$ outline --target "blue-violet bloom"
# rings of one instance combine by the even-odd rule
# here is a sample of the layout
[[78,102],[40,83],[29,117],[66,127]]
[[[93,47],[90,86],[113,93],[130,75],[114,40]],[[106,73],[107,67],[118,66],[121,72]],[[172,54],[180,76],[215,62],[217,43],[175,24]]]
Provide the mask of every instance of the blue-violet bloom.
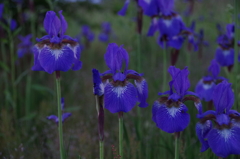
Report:
[[31,70],[38,71],[44,71],[50,74],[54,72],[55,71],[67,71],[70,69],[74,70],[78,70],[80,69],[82,65],[81,61],[79,61],[80,55],[80,49],[79,44],[78,44],[76,39],[71,38],[70,36],[64,35],[67,29],[67,23],[65,20],[63,14],[62,16],[62,11],[59,11],[59,13],[60,19],[59,19],[54,11],[48,11],[46,14],[44,21],[44,27],[48,35],[46,35],[39,39],[37,39],[38,43],[34,46],[33,50],[34,54],[34,65]]
[[33,35],[29,34],[25,36],[21,36],[21,35],[17,37],[22,41],[18,44],[18,48],[17,53],[19,58],[23,57],[25,54],[30,53],[32,48],[32,44],[31,40],[32,36]]
[[[201,152],[205,151],[210,147],[211,149],[217,156],[225,158],[229,155],[234,154],[239,155],[240,153],[240,113],[234,110],[231,110],[234,102],[234,96],[233,92],[231,88],[231,84],[226,81],[221,82],[223,83],[218,84],[215,88],[213,92],[213,101],[216,111],[212,110],[207,111],[204,113],[199,113],[197,117],[201,120],[197,123],[196,128],[196,132],[199,139],[202,145]],[[212,123],[213,120],[214,126]]]
[[[131,110],[135,105],[138,101],[140,102],[139,107],[147,107],[148,105],[146,101],[148,94],[148,86],[146,80],[142,76],[142,75],[133,70],[128,70],[129,58],[127,51],[121,46],[120,47],[114,43],[110,43],[108,46],[107,51],[104,57],[107,65],[110,69],[102,74],[102,80],[104,84],[107,79],[111,81],[107,82],[104,88],[104,98],[105,108],[109,110],[112,113],[123,112],[127,112]],[[127,80],[129,79],[134,79],[134,84],[135,82],[136,87]]]

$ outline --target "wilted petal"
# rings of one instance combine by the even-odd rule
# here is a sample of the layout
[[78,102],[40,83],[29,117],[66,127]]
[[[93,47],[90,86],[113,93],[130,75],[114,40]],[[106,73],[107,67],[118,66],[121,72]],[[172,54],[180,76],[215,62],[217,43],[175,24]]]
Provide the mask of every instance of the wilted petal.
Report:
[[126,12],[127,9],[129,4],[130,0],[126,0],[123,7],[118,13],[118,15],[125,16]]
[[233,126],[232,128],[228,129],[223,129],[221,130],[217,129],[213,129],[209,132],[207,136],[209,145],[212,150],[217,156],[225,158],[226,157],[229,155],[234,154],[239,155],[240,153],[240,133],[240,128],[238,127]]
[[180,103],[179,106],[175,107],[176,106],[168,107],[163,103],[159,103],[157,100],[154,104],[153,108],[156,109],[153,111],[155,111],[153,115],[153,119],[156,123],[157,127],[161,129],[166,132],[171,133],[183,131],[188,125],[190,121],[190,117],[188,113],[187,112],[188,109],[187,108],[183,103]]
[[147,100],[148,96],[148,86],[146,80],[142,78],[141,80],[135,80],[135,84],[137,89],[138,98],[139,102],[140,102],[139,107],[143,107],[143,108],[148,106],[148,104],[146,100]]
[[73,114],[69,113],[63,113],[62,116],[62,122],[63,122]]
[[227,114],[228,112],[231,108],[233,106],[234,100],[234,96],[233,92],[231,88],[231,84],[226,81],[224,81],[222,82],[216,86],[213,92],[213,99],[212,97],[214,104],[215,108],[217,113],[224,113],[226,110]]
[[206,137],[209,132],[212,128],[212,124],[210,120],[208,120],[204,123],[197,123],[195,128],[197,136],[201,143],[202,144],[201,148],[201,152],[202,152],[206,151],[209,147],[208,142],[206,139]]
[[137,93],[136,89],[132,83],[127,82],[125,86],[123,86],[119,85],[115,86],[111,83],[108,83],[105,87],[104,92],[104,96],[105,108],[109,110],[112,113],[123,112],[127,112],[131,110],[135,105],[137,101]]
[[52,120],[57,123],[58,123],[58,117],[55,115],[51,115],[47,117],[48,120]]
[[74,60],[74,54],[72,50],[67,46],[62,47],[64,48],[59,49],[55,49],[53,50],[46,46],[41,50],[41,52],[39,55],[39,60],[41,65],[44,69],[44,70],[50,74],[54,72],[55,71],[67,71],[72,67]]

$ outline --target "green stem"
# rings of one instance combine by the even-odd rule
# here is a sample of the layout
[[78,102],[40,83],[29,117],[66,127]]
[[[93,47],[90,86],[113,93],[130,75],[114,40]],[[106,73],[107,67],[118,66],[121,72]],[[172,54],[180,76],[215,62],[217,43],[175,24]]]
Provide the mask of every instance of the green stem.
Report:
[[60,78],[60,71],[56,71],[56,83],[57,93],[57,97],[58,113],[58,120],[59,118],[58,122],[59,120],[58,125],[59,137],[60,149],[60,158],[63,159],[64,159],[64,151],[63,136],[62,120],[62,116],[61,101],[61,93]]
[[100,159],[104,159],[104,141],[99,141],[100,155]]
[[[7,79],[8,75],[8,72],[6,71],[4,71],[5,88],[4,90],[5,98],[5,107],[7,107],[8,103],[7,94],[9,85],[8,82],[8,77]],[[1,42],[1,49],[2,55],[3,63],[6,64],[7,67],[7,59],[5,50],[5,46],[3,42]]]
[[235,102],[237,107],[235,108],[238,108],[238,92],[239,94],[238,89],[238,80],[237,82],[238,74],[238,56],[239,50],[238,46],[239,34],[239,25],[238,12],[240,8],[239,6],[240,4],[239,0],[235,0],[235,7],[234,11],[235,23],[235,31],[234,36],[235,34],[234,40],[235,38],[234,43],[234,51],[235,49],[234,58],[234,66],[233,70],[234,74],[234,92],[236,101]]
[[178,159],[179,158],[178,154],[179,156],[178,151],[178,142],[179,136],[177,134],[175,137],[175,158],[173,159]]
[[123,112],[119,112],[119,154],[121,157],[121,159],[125,158],[123,156]]
[[165,40],[164,42],[163,57],[163,85],[162,90],[163,88],[162,92],[166,91],[166,87],[167,77],[167,46]]

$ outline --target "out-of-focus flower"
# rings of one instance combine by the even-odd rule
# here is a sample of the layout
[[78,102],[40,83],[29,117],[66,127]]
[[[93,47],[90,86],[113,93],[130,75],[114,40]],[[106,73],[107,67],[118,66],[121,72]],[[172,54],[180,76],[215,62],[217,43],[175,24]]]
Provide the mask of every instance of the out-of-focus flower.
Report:
[[[55,115],[51,115],[47,117],[48,120],[52,120],[56,123],[58,124],[59,120],[57,116]],[[65,112],[67,113],[63,113],[62,116],[62,123],[73,114],[69,113]],[[65,106],[64,98],[61,98],[61,108],[63,112],[64,110],[64,104]]]
[[59,11],[60,19],[59,19],[54,11],[48,11],[46,14],[44,21],[44,27],[48,35],[46,35],[39,39],[37,39],[38,43],[34,46],[33,50],[34,54],[34,65],[31,70],[38,71],[44,71],[50,74],[54,72],[55,71],[67,71],[70,69],[74,70],[78,70],[80,69],[82,65],[81,61],[79,61],[80,55],[80,49],[79,44],[78,44],[76,39],[71,38],[70,36],[64,35],[67,29],[67,23],[65,20],[63,14],[62,16],[62,11]]
[[212,97],[213,91],[218,82],[223,80],[226,78],[220,77],[218,76],[220,72],[220,67],[216,60],[215,59],[211,61],[211,65],[209,66],[208,71],[209,75],[202,78],[198,83],[195,88],[195,93],[198,94],[198,95],[201,100],[206,100],[204,101],[208,102],[212,100]]
[[[170,66],[168,70],[173,80],[169,82],[170,90],[163,93],[159,93],[159,95],[168,95],[168,97],[166,96],[161,97],[157,100],[154,103],[152,109],[152,119],[156,124],[156,126],[166,132],[171,133],[180,132],[184,130],[188,125],[190,120],[190,117],[188,113],[187,114],[188,109],[184,103],[185,100],[192,100],[196,102],[194,103],[199,103],[200,101],[198,98],[194,97],[196,94],[192,92],[188,91],[190,84],[188,77],[189,72],[187,68],[187,67],[182,70],[179,69],[174,66]],[[191,95],[190,98],[185,95]]]
[[26,36],[21,36],[21,35],[17,37],[22,41],[18,44],[18,48],[17,53],[19,58],[23,57],[25,54],[30,53],[31,53],[32,46],[32,42],[31,41],[32,35],[30,34]]
[[85,25],[83,25],[82,28],[82,34],[81,32],[82,36],[83,36],[87,39],[86,40],[90,41],[90,42],[94,40],[94,34],[91,30],[89,26]]
[[[127,112],[131,110],[135,105],[138,100],[140,102],[139,107],[147,107],[148,105],[146,101],[148,94],[148,86],[146,80],[142,76],[142,75],[133,70],[128,70],[129,58],[127,51],[121,46],[119,47],[114,43],[110,43],[108,46],[107,51],[104,57],[107,65],[110,69],[102,74],[102,82],[106,83],[106,79],[111,81],[107,82],[104,88],[104,98],[105,108],[109,110],[111,113],[122,112]],[[127,80],[129,79],[134,79],[134,84],[135,82],[136,87]]]
[[2,19],[3,12],[4,8],[4,4],[2,3],[0,3],[0,19]]
[[[221,82],[223,83],[218,84],[215,88],[213,92],[213,101],[216,111],[212,110],[207,111],[204,113],[199,113],[198,115],[199,121],[196,126],[196,132],[199,139],[202,145],[201,152],[206,151],[210,147],[217,156],[225,158],[229,155],[234,154],[240,154],[240,118],[240,114],[236,111],[231,109],[234,102],[234,95],[231,88],[231,84],[226,81]],[[213,126],[211,120],[216,124]]]
[[10,23],[10,27],[11,31],[14,31],[16,29],[17,25],[17,24],[16,20],[12,19],[11,19]]
[[110,35],[111,37],[112,31],[111,24],[108,22],[103,22],[101,26],[102,26],[102,30],[100,34],[99,35],[99,40],[103,42],[108,42],[110,39]]

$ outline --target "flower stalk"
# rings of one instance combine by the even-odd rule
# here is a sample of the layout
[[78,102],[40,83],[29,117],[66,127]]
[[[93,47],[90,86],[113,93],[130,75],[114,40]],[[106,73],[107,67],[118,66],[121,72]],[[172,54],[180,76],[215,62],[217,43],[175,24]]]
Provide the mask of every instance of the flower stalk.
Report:
[[64,150],[63,135],[62,120],[62,116],[61,101],[61,92],[60,77],[60,71],[56,71],[55,74],[56,72],[56,83],[57,97],[58,113],[58,122],[59,120],[58,125],[59,136],[60,150],[60,159],[64,159]]
[[179,144],[178,141],[179,143],[178,139],[179,141],[180,132],[175,132],[175,159],[179,159],[179,152],[178,147],[179,149]]
[[119,112],[118,114],[119,116],[119,154],[121,157],[121,159],[123,159],[123,112]]

